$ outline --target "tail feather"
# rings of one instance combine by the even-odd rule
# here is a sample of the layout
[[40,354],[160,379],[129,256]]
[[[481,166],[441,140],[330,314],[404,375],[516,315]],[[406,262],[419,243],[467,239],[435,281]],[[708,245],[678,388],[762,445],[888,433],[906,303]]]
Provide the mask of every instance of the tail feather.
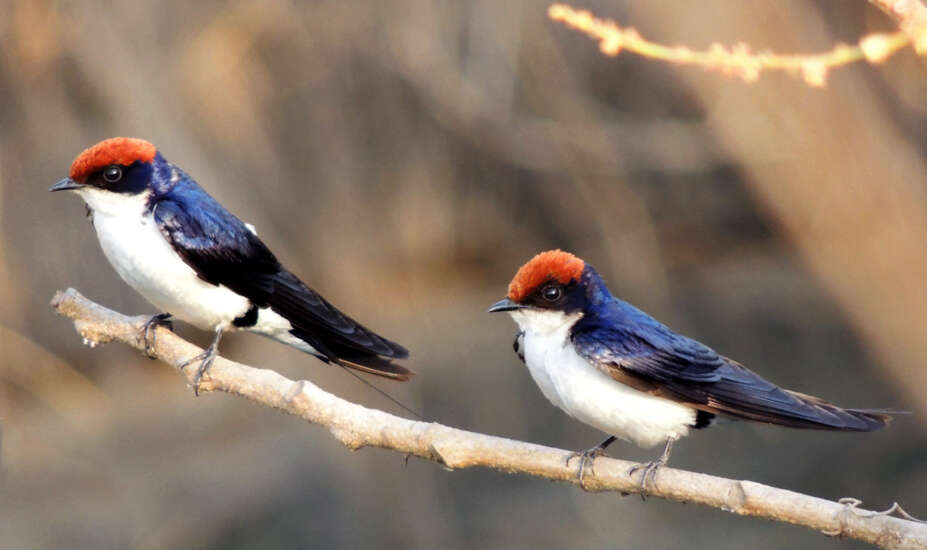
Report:
[[326,361],[332,362],[345,367],[399,381],[406,381],[413,376],[414,372],[398,364],[392,362],[392,358],[381,356],[369,351],[361,350],[334,340],[323,341],[318,334],[295,328],[290,331],[291,335],[309,345],[310,353]]
[[[732,360],[725,358],[726,363],[717,370],[720,380],[703,385],[706,406],[702,406],[706,411],[736,418],[742,418],[782,426],[802,429],[869,432],[883,428],[890,422],[894,411],[879,409],[843,408],[817,397],[781,388]],[[687,391],[691,394],[693,390],[686,385],[677,387],[677,391]]]
[[816,421],[804,427],[815,429],[853,431],[860,431],[864,432],[878,430],[888,425],[892,420],[892,415],[899,414],[904,414],[904,411],[897,411],[886,409],[841,408],[823,399],[791,390],[785,390],[792,396],[815,408],[821,413]]
[[398,381],[407,381],[416,373],[402,366],[376,356],[372,356],[359,359],[351,360],[341,357],[334,359],[334,362],[342,366],[357,370],[363,372],[380,376]]
[[282,270],[272,276],[273,292],[267,296],[268,305],[276,312],[288,320],[295,328],[305,333],[313,332],[323,336],[327,341],[364,353],[374,354],[397,359],[407,358],[409,354],[404,347],[377,334],[349,317],[327,301],[291,273]]
[[289,335],[308,345],[308,352],[326,361],[335,363],[345,367],[399,381],[406,381],[415,373],[391,360],[408,358],[409,353],[404,347],[381,336],[352,319],[328,302],[294,275],[282,269],[268,278],[272,290],[266,297],[267,306],[290,323]]

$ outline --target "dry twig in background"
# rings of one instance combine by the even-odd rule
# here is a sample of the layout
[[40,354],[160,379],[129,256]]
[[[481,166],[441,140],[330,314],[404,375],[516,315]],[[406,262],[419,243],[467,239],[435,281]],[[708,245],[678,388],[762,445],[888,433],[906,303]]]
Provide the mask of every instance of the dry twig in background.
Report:
[[[271,370],[255,368],[218,358],[200,384],[200,392],[221,391],[241,396],[263,405],[284,411],[329,429],[334,436],[351,449],[373,446],[388,449],[434,461],[453,469],[479,466],[579,485],[576,468],[567,465],[568,451],[456,429],[435,423],[413,421],[345,401],[304,380],[293,381]],[[648,494],[673,500],[703,504],[741,515],[754,516],[804,526],[829,535],[858,539],[888,549],[927,549],[927,524],[888,516],[896,507],[882,513],[857,509],[858,500],[838,503],[747,481],[737,481],[665,467],[659,470]],[[103,307],[85,298],[72,288],[53,297],[52,305],[60,314],[74,320],[76,329],[89,345],[118,341],[142,350],[145,344],[138,336],[148,316],[128,317]],[[594,472],[586,475],[584,490],[638,493],[640,481],[627,473],[634,463],[602,457],[596,461]],[[153,356],[176,367],[201,350],[159,326],[152,349]],[[196,369],[189,369],[184,373],[191,381]]]
[[896,21],[903,32],[908,34],[918,54],[923,55],[927,52],[927,9],[921,0],[867,0],[873,5],[877,7]]
[[919,54],[927,50],[927,27],[923,22],[927,17],[919,0],[870,0],[895,18],[903,30],[891,34],[873,33],[861,38],[857,45],[836,44],[829,52],[814,54],[778,54],[767,51],[753,52],[749,45],[741,42],[729,48],[717,42],[704,51],[694,50],[684,46],[666,46],[644,39],[635,28],[621,28],[615,21],[598,18],[588,11],[576,9],[566,4],[552,4],[547,14],[553,20],[562,22],[599,41],[600,51],[609,56],[615,56],[624,49],[649,58],[685,65],[693,65],[743,79],[748,82],[756,82],[763,70],[780,70],[799,75],[811,86],[821,87],[826,84],[828,72],[832,69],[863,60],[873,63],[881,62],[912,42]]

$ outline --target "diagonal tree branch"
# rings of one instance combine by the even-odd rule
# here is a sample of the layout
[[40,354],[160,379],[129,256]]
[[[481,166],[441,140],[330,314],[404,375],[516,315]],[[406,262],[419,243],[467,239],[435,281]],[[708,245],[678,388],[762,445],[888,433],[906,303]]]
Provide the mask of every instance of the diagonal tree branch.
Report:
[[[306,380],[293,381],[271,370],[255,368],[218,358],[200,384],[200,392],[221,391],[241,396],[263,405],[284,411],[324,427],[349,448],[378,447],[424,458],[454,469],[479,466],[579,485],[575,460],[569,465],[565,462],[572,452],[453,428],[439,424],[410,420],[348,402],[323,390]],[[703,504],[740,515],[753,516],[804,526],[829,535],[853,538],[887,549],[927,549],[927,524],[860,509],[857,502],[838,503],[748,481],[738,481],[665,467],[659,470],[648,494],[678,501]],[[128,317],[92,302],[73,289],[55,294],[51,304],[58,313],[73,320],[76,329],[88,345],[117,341],[143,351],[144,344],[138,336],[147,316]],[[639,478],[627,473],[634,463],[601,457],[596,461],[594,472],[586,473],[584,490],[639,493]],[[165,329],[158,327],[152,355],[176,368],[201,350]],[[191,382],[195,369],[186,369],[184,373]]]

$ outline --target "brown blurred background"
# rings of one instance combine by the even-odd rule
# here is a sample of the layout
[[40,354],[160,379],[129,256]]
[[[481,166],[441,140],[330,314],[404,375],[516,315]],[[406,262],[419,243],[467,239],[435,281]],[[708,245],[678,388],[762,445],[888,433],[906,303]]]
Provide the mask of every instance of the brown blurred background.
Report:
[[[46,193],[80,150],[104,138],[122,135],[148,138],[232,211],[253,224],[283,262],[343,309],[410,348],[419,376],[405,386],[374,381],[433,421],[574,450],[597,443],[603,435],[567,418],[545,401],[511,351],[512,321],[484,313],[520,265],[538,251],[562,246],[597,266],[615,293],[785,386],[857,407],[895,407],[914,411],[881,433],[831,435],[733,423],[696,434],[678,445],[671,465],[734,478],[745,478],[832,499],[851,495],[878,509],[898,500],[913,514],[927,517],[927,170],[925,166],[927,70],[909,50],[878,67],[859,65],[833,73],[825,90],[782,74],[766,74],[755,85],[626,55],[605,59],[590,40],[546,19],[546,1],[215,2],[99,3],[5,0],[0,3],[0,474],[1,548],[279,548],[312,547],[415,548],[852,548],[860,546],[796,528],[658,500],[585,494],[571,487],[483,470],[448,473],[435,465],[374,449],[350,453],[323,430],[226,395],[194,396],[175,372],[119,345],[90,350],[47,305],[55,289],[71,286],[110,307],[132,314],[155,312],[119,279],[103,258],[78,198]],[[662,42],[705,48],[714,40],[788,52],[821,51],[893,24],[863,1],[595,1],[582,4]],[[339,370],[253,335],[234,335],[223,341],[223,356],[311,380],[356,402],[402,412]],[[629,459],[651,458],[655,452],[617,444],[610,452]],[[210,335],[179,325],[178,332],[204,345]]]

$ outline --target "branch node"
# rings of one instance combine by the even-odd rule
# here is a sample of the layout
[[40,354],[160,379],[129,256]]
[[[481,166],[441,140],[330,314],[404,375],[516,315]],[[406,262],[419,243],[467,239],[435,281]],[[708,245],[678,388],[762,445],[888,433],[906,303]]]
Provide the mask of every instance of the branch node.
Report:
[[442,451],[440,441],[433,441],[428,447],[430,456],[446,470],[451,472],[454,468],[448,461],[445,455],[446,451]]
[[332,426],[329,431],[343,444],[352,451],[358,450],[366,446],[367,444],[362,437],[353,430],[337,426]]
[[[208,372],[203,375],[197,388],[197,394],[199,395],[210,392],[217,391],[218,385],[210,376]],[[193,384],[188,384],[189,388],[193,389]]]
[[442,438],[440,432],[445,427],[435,422],[428,422],[424,427],[420,433],[418,439],[427,449],[429,458],[439,464],[447,470],[453,469],[445,455],[447,451],[442,449],[444,447]]
[[82,343],[87,346],[94,348],[98,345],[108,343],[114,340],[114,336],[108,333],[105,327],[101,327],[99,324],[92,321],[76,320],[74,322],[75,328],[82,338]]
[[724,504],[722,505],[722,509],[728,512],[734,513],[739,515],[745,506],[747,501],[747,496],[745,488],[742,481],[737,481],[731,484],[730,484]]
[[306,384],[306,380],[300,379],[291,385],[290,388],[284,396],[284,399],[287,404],[290,404],[298,395],[302,394],[304,388]]

